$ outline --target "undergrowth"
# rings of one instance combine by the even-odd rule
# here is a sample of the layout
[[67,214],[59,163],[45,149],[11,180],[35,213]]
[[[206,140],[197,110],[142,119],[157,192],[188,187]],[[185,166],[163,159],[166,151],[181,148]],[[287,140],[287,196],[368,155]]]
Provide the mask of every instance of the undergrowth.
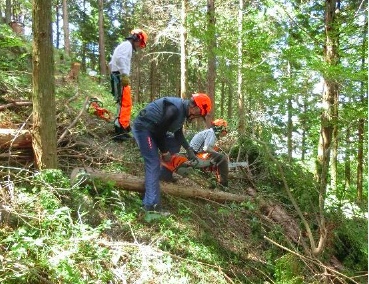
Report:
[[[147,218],[141,208],[141,197],[139,193],[126,191],[112,183],[71,183],[69,175],[72,169],[78,166],[90,166],[108,172],[124,172],[143,177],[143,163],[135,143],[114,144],[109,137],[112,127],[86,112],[68,133],[67,138],[58,149],[59,169],[36,172],[31,163],[25,167],[19,164],[4,163],[0,168],[1,181],[0,186],[0,282],[5,284],[26,283],[187,283],[276,283],[280,284],[319,283],[324,279],[346,283],[366,283],[367,263],[367,219],[357,216],[349,218],[334,207],[326,216],[329,237],[326,252],[317,260],[352,278],[334,275],[327,275],[323,265],[303,257],[304,253],[299,245],[292,243],[281,226],[264,215],[260,207],[262,203],[282,208],[299,223],[299,219],[290,201],[286,196],[282,178],[275,164],[266,153],[265,146],[250,137],[238,137],[236,132],[232,132],[225,142],[223,150],[230,155],[232,161],[240,160],[249,162],[249,171],[240,171],[231,184],[228,193],[248,195],[248,188],[253,188],[259,196],[240,203],[219,203],[208,200],[163,196],[163,202],[171,213],[169,218]],[[1,44],[0,93],[2,102],[19,98],[26,100],[31,98],[29,62],[30,46],[22,40],[14,37],[7,28],[0,30],[0,43],[6,41],[8,45]],[[77,83],[68,83],[62,80],[69,68],[69,62],[61,62],[58,67],[56,97],[58,108],[58,134],[62,133],[80,111],[86,97],[97,97],[109,111],[115,113],[115,105],[109,92],[108,83],[98,84],[82,73]],[[319,230],[316,216],[318,195],[311,173],[301,164],[278,156],[285,178],[304,215],[315,232]],[[19,124],[29,118],[31,111],[30,107],[23,109],[7,110],[0,113],[2,124],[10,123]],[[134,104],[132,118],[142,109],[143,104]],[[266,240],[266,236],[282,246],[277,246]]]

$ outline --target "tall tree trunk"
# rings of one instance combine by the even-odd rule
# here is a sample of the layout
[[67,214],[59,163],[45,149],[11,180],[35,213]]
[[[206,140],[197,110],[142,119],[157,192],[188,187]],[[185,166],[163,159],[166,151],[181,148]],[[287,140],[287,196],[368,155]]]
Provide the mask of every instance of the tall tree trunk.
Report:
[[302,121],[302,133],[301,150],[301,160],[303,161],[305,160],[306,148],[306,135],[307,131],[306,118],[307,108],[307,104],[304,100],[303,107],[303,115],[304,119]]
[[69,20],[68,11],[67,0],[63,0],[63,22],[64,40],[64,48],[66,55],[70,56],[70,44],[69,25]]
[[11,16],[12,18],[11,11],[11,0],[6,0],[5,13],[5,20],[6,24],[8,24],[12,21]]
[[[287,144],[288,158],[290,162],[292,159],[292,133],[293,129],[292,114],[293,109],[292,106],[292,99],[290,94],[287,94],[288,98],[287,99]],[[291,77],[291,65],[289,61],[288,60],[287,69],[287,75],[290,79]]]
[[287,115],[288,119],[287,124],[287,141],[288,157],[291,162],[292,159],[292,133],[293,129],[292,116],[292,100],[290,96],[289,96],[287,100]]
[[213,106],[210,113],[207,118],[207,126],[211,126],[211,122],[214,118],[215,108],[215,91],[216,69],[216,57],[215,52],[217,43],[216,40],[216,30],[215,7],[215,0],[207,0],[207,17],[208,21],[207,25],[208,33],[208,41],[207,45],[208,51],[208,61],[207,84],[207,92],[212,102]]
[[358,203],[362,203],[363,199],[363,148],[364,134],[363,136],[364,130],[364,126],[365,122],[364,119],[359,119],[358,132],[358,142],[357,163],[357,201]]
[[348,126],[346,130],[345,144],[345,159],[344,163],[345,171],[345,190],[346,192],[349,188],[351,183],[351,163],[350,159],[351,151],[351,144],[350,139],[351,135],[350,126]]
[[103,0],[99,0],[98,2],[99,6],[99,59],[100,73],[101,77],[100,78],[100,82],[104,81],[106,80],[105,76],[107,75],[107,67],[105,57],[105,48],[104,29],[104,23],[103,4]]
[[59,9],[59,4],[60,6],[59,0],[56,0],[55,11],[55,15],[56,19],[55,23],[56,27],[56,49],[59,49],[60,44],[60,23],[59,18],[60,14]]
[[225,98],[226,96],[225,91],[225,87],[226,85],[224,80],[222,80],[221,85],[221,92],[220,109],[220,117],[223,118],[224,118],[224,112]]
[[332,138],[330,168],[331,184],[331,188],[333,192],[337,192],[337,175],[338,177],[337,168],[338,146],[338,94],[337,92],[337,96],[334,96],[334,100],[335,100],[332,107],[333,109],[333,113],[332,124],[333,122]]
[[[320,184],[319,199],[320,218],[319,220],[320,238],[318,247],[313,249],[313,253],[316,255],[321,253],[325,246],[327,235],[327,230],[325,222],[325,213],[324,206],[328,181],[329,164],[330,156],[330,152],[332,145],[332,138],[334,126],[337,122],[337,112],[336,114],[338,99],[339,85],[337,81],[325,74],[324,79],[324,89],[322,99],[323,110],[321,116],[321,125],[318,149],[317,164],[317,177]],[[336,6],[336,0],[327,0],[325,8],[325,35],[324,58],[325,61],[328,66],[335,66],[339,64],[338,47],[338,34],[335,20]]]
[[234,117],[233,116],[232,114],[233,110],[232,105],[233,107],[233,91],[232,82],[229,81],[228,84],[228,95],[227,112],[227,120],[229,120]]
[[[150,66],[150,101],[153,101],[156,96],[157,96],[159,88],[159,86],[160,72],[157,72],[159,67],[158,65],[158,61],[156,60],[152,60]],[[152,51],[155,52],[155,51],[156,50]],[[154,48],[155,50],[155,47]]]
[[35,155],[36,165],[38,169],[53,168],[57,168],[57,153],[56,120],[55,92],[54,65],[52,37],[52,1],[46,0],[33,0],[33,7],[32,11],[33,15],[32,23],[33,39],[33,95],[32,99],[33,103],[33,147]]
[[188,96],[186,95],[187,89],[187,63],[186,65],[187,57],[187,31],[186,18],[188,6],[188,1],[186,0],[182,0],[181,3],[182,3],[181,14],[181,23],[180,40],[181,62],[181,76],[180,80],[181,84],[180,89],[180,95],[182,99],[184,99]]
[[243,27],[242,22],[243,24],[243,0],[239,0],[238,23],[238,34],[237,51],[238,51],[237,55],[238,59],[237,58],[238,63],[237,78],[237,85],[238,107],[238,111],[239,119],[238,130],[241,135],[245,133],[245,108],[244,103],[245,103],[243,91],[242,93],[242,81],[243,77],[242,77],[243,55],[243,51],[242,53],[243,46],[242,35]]
[[[363,167],[364,159],[363,161],[364,145],[364,136],[365,122],[364,118],[360,118],[358,124],[358,141],[357,164],[357,202],[362,204],[363,198]],[[364,26],[363,38],[362,49],[361,64],[363,71],[365,67],[366,57],[367,36],[368,30],[367,32],[368,25]],[[366,84],[363,82],[361,82],[361,101],[364,107],[366,105],[365,101],[368,96]],[[365,14],[366,20],[367,23],[367,14]]]

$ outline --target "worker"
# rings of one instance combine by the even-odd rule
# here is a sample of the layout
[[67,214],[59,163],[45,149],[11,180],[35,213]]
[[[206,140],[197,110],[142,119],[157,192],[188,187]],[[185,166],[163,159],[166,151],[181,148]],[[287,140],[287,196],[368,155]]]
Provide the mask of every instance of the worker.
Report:
[[216,142],[220,137],[224,137],[227,133],[227,122],[223,119],[217,119],[211,122],[212,127],[204,130],[198,133],[192,138],[190,142],[190,146],[195,152],[197,154],[201,153],[205,159],[210,159],[212,163],[216,166],[217,176],[219,184],[224,187],[228,187],[228,156],[224,154],[217,152],[214,147]]
[[139,48],[141,49],[146,47],[148,37],[145,31],[141,29],[133,29],[130,34],[122,43],[115,48],[109,66],[111,74],[111,82],[112,94],[117,104],[117,113],[114,124],[115,135],[113,139],[116,141],[124,141],[133,137],[129,134],[131,130],[130,123],[132,103],[130,82],[131,60],[133,52]]
[[160,175],[161,159],[167,162],[171,160],[172,154],[169,152],[167,142],[167,133],[171,132],[179,144],[186,150],[188,160],[196,160],[197,157],[184,136],[183,130],[183,126],[186,121],[190,122],[194,119],[206,116],[210,112],[212,104],[208,95],[201,93],[192,94],[191,99],[183,99],[176,97],[165,97],[155,100],[147,105],[134,120],[132,131],[137,144],[144,159],[145,173],[145,193],[143,199],[143,210],[150,211],[162,212],[160,193],[160,183],[159,179]]

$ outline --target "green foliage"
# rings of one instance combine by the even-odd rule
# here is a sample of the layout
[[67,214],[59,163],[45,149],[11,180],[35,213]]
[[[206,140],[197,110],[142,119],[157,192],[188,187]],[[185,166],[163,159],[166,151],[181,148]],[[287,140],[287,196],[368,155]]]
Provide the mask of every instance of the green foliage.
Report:
[[275,283],[282,284],[301,284],[305,283],[302,275],[304,274],[304,263],[296,256],[292,254],[286,254],[276,260],[275,265],[275,279],[276,279]]
[[342,214],[332,214],[330,221],[337,227],[332,231],[333,235],[330,243],[330,247],[334,252],[334,254],[341,263],[350,271],[368,271],[368,223],[366,218],[360,218],[356,217],[348,219]]

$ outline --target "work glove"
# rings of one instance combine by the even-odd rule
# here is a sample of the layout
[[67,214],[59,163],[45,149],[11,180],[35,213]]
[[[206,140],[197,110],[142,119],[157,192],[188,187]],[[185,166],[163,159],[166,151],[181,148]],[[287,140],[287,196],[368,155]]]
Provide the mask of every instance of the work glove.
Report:
[[197,158],[195,154],[193,149],[190,147],[186,150],[187,156],[187,158],[191,161],[197,161]]
[[171,156],[173,156],[169,153],[171,152],[165,152],[167,153],[163,153],[162,156],[162,160],[165,162],[170,162],[171,160]]
[[130,78],[126,75],[122,75],[121,79],[121,83],[123,87],[125,87],[129,85],[130,85]]

